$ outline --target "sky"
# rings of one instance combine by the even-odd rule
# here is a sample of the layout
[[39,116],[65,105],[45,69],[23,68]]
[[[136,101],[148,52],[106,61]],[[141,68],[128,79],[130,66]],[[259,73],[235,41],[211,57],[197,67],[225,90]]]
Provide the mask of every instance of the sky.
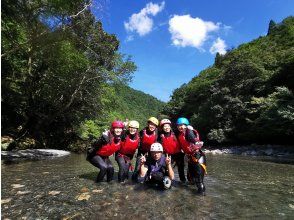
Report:
[[119,52],[131,56],[138,69],[133,75],[133,80],[129,85],[133,88],[154,96],[160,100],[166,102],[170,100],[173,91],[197,76],[201,71],[214,64],[215,53],[225,54],[228,49],[236,48],[240,45],[251,41],[267,34],[268,24],[271,19],[278,23],[288,16],[294,15],[294,0],[169,0],[159,1],[129,0],[95,0],[92,8],[97,19],[101,20],[105,31],[116,35],[120,42]]

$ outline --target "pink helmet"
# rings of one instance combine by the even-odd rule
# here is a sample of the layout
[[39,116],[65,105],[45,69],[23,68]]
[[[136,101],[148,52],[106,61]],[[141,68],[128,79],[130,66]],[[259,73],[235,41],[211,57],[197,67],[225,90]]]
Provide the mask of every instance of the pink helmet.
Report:
[[168,119],[163,119],[160,121],[160,125],[161,127],[165,124],[171,124],[171,121]]
[[113,123],[112,121],[111,127],[114,128],[124,128],[124,123],[121,121],[114,121]]

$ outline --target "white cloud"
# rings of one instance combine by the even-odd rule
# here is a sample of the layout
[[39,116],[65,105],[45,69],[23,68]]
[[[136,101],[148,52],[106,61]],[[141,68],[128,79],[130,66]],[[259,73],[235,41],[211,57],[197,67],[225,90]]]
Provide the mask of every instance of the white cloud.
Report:
[[130,32],[136,32],[141,36],[143,36],[147,34],[152,31],[153,23],[151,16],[155,16],[156,15],[164,9],[165,3],[164,1],[159,4],[154,4],[151,2],[147,4],[145,8],[142,9],[139,13],[135,13],[130,17],[128,22],[124,22],[125,29]]
[[213,43],[213,44],[210,49],[210,53],[213,54],[217,53],[217,52],[223,55],[224,54],[226,53],[226,49],[227,45],[226,45],[225,41],[220,38],[217,38]]
[[194,18],[189,15],[185,15],[181,16],[177,15],[174,15],[169,21],[169,30],[171,34],[172,43],[177,46],[184,47],[190,46],[198,49],[202,49],[201,47],[206,40],[207,40],[209,33],[215,31],[219,30],[220,26],[220,23],[214,23],[209,21],[205,21],[199,18]]

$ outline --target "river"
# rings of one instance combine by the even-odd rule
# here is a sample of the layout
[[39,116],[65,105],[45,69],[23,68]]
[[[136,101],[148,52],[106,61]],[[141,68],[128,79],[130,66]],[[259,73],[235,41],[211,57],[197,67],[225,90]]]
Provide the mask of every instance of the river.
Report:
[[[97,174],[97,169],[87,162],[84,155],[78,154],[73,154],[65,157],[47,160],[19,162],[20,163],[7,164],[2,161],[1,176],[1,215],[2,219],[126,219],[130,218],[135,219],[294,219],[294,159],[283,159],[267,157],[258,157],[227,155],[207,155],[208,167],[208,174],[205,179],[207,192],[205,196],[197,195],[195,186],[189,185],[181,185],[176,181],[172,189],[167,191],[162,191],[139,184],[133,184],[130,180],[123,184],[115,182],[98,184],[94,182]],[[115,176],[117,179],[117,167]]]

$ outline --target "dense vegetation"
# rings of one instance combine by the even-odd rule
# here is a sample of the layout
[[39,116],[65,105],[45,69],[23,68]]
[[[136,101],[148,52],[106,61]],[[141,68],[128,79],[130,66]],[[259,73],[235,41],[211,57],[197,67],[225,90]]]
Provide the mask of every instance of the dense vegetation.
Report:
[[147,125],[147,119],[152,116],[158,117],[159,112],[162,110],[164,103],[158,100],[152,96],[144,93],[140,91],[135,90],[123,84],[115,84],[109,90],[104,109],[103,113],[95,120],[86,120],[80,128],[81,137],[85,138],[92,134],[92,135],[96,136],[109,127],[112,120],[119,119],[125,121],[126,119],[131,120],[137,120],[140,124],[140,129]]
[[170,101],[165,108],[164,113],[169,115],[173,120],[179,116],[185,116],[191,119],[192,125],[199,129],[203,138],[211,144],[247,144],[251,143],[266,144],[294,144],[294,97],[293,93],[294,85],[294,17],[288,17],[278,24],[273,21],[270,22],[267,36],[260,37],[252,42],[241,45],[237,48],[229,51],[224,55],[217,54],[215,58],[215,63],[210,67],[201,72],[188,83],[175,90]]
[[[115,35],[108,34],[103,29],[101,22],[97,21],[89,8],[94,6],[91,1],[87,0],[68,1],[64,0],[27,1],[11,0],[3,0],[1,10],[2,16],[1,27],[2,38],[1,71],[2,109],[1,122],[2,135],[10,135],[15,141],[13,147],[25,142],[27,146],[68,148],[88,131],[84,124],[92,123],[92,127],[99,127],[100,120],[103,119],[103,125],[115,118],[134,117],[140,108],[154,103],[150,97],[145,98],[143,94],[134,95],[133,91],[124,86],[120,86],[122,93],[116,91],[114,85],[125,84],[130,81],[132,73],[136,70],[136,66],[129,57],[119,53],[119,42]],[[129,115],[125,115],[125,110],[130,108],[132,102],[145,102]],[[145,112],[141,111],[140,120],[144,117]],[[131,100],[132,95],[139,97]],[[118,103],[114,108],[112,103]],[[130,99],[121,101],[125,97]]]

